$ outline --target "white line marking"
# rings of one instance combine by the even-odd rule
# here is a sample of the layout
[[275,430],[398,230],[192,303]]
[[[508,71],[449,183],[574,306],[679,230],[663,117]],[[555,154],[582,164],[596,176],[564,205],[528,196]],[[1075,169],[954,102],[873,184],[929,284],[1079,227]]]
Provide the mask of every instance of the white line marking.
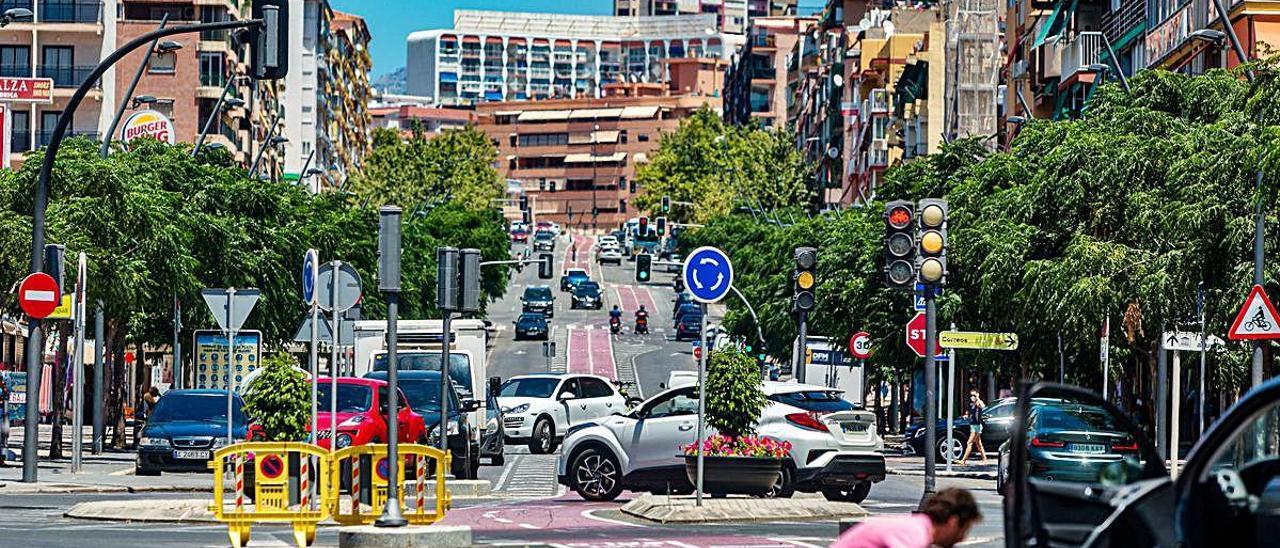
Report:
[[594,515],[593,513],[601,509],[591,509],[589,510],[585,510],[579,514],[585,518],[615,525],[639,528],[649,528],[644,525],[606,518]]
[[121,476],[130,475],[135,472],[135,468],[131,466],[131,467],[126,468],[109,473],[110,476]]
[[513,523],[513,521],[509,519],[503,518],[491,518],[495,521],[501,523],[508,524]]
[[519,523],[518,525],[523,528],[528,529],[538,530],[542,528],[540,527],[535,525],[524,523]]
[[518,455],[513,458],[511,463],[506,468],[500,476],[497,483],[497,490],[502,490],[506,485],[512,473],[515,469],[517,465],[523,457]]

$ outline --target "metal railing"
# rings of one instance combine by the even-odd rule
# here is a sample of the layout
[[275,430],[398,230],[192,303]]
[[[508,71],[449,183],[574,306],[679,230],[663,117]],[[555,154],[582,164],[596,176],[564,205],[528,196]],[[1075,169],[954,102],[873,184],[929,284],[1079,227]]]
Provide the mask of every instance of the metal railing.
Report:
[[39,5],[38,14],[38,21],[43,22],[70,23],[97,23],[100,19],[102,8],[102,1],[76,1],[72,2],[60,1],[58,2],[43,2]]
[[30,77],[32,73],[32,66],[25,64],[23,65],[0,65],[0,76],[5,77]]
[[53,79],[55,87],[78,87],[94,70],[96,66],[48,65],[39,65],[38,76]]
[[1079,72],[1084,71],[1086,67],[1101,62],[1101,52],[1104,46],[1102,33],[1096,31],[1080,32],[1068,43],[1061,49],[1061,68],[1063,80]]
[[12,132],[10,139],[10,153],[20,153],[28,151],[32,148],[30,143],[31,135],[31,131],[20,131],[16,130]]
[[[72,129],[67,132],[67,137],[86,137],[93,140],[97,140],[101,137],[96,129]],[[41,130],[36,133],[36,146],[47,146],[52,139],[54,130]]]

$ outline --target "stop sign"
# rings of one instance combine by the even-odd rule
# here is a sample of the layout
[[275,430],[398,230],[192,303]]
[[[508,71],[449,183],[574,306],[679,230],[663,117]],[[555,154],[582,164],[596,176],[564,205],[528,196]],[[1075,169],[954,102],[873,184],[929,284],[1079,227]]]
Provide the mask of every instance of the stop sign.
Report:
[[55,280],[48,274],[41,272],[29,274],[21,283],[18,291],[19,303],[24,312],[36,319],[42,319],[47,317],[59,306],[59,289]]
[[[925,314],[921,311],[906,324],[906,342],[909,348],[919,357],[925,357],[926,320]],[[935,341],[935,356],[944,354],[942,347]]]

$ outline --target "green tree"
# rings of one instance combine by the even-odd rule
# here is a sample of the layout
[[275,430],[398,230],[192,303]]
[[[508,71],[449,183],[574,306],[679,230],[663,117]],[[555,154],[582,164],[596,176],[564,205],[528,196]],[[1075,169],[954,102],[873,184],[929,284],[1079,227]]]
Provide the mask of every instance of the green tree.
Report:
[[262,361],[261,368],[244,392],[244,413],[262,427],[264,438],[256,441],[305,441],[308,436],[308,427],[310,419],[310,396],[311,386],[306,373],[296,366],[292,357],[284,353],[277,353]]
[[352,176],[352,186],[358,198],[376,206],[392,203],[410,210],[447,200],[474,210],[489,209],[492,199],[500,197],[503,190],[503,183],[494,167],[497,157],[497,150],[484,133],[471,127],[461,130],[445,131],[430,137],[415,132],[408,140],[402,140],[390,130],[380,130],[373,135],[375,147],[365,162],[363,171]]
[[712,352],[709,357],[706,380],[706,423],[728,437],[736,438],[754,434],[755,425],[767,400],[762,388],[760,369],[752,358],[736,348]]

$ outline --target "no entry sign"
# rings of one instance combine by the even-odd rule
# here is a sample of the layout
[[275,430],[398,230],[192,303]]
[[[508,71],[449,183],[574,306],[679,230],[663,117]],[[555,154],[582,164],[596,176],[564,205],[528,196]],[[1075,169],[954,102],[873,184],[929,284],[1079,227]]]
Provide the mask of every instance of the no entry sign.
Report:
[[55,280],[48,274],[41,272],[29,274],[21,283],[18,292],[20,307],[30,316],[37,319],[47,318],[58,306],[60,300],[59,289]]

